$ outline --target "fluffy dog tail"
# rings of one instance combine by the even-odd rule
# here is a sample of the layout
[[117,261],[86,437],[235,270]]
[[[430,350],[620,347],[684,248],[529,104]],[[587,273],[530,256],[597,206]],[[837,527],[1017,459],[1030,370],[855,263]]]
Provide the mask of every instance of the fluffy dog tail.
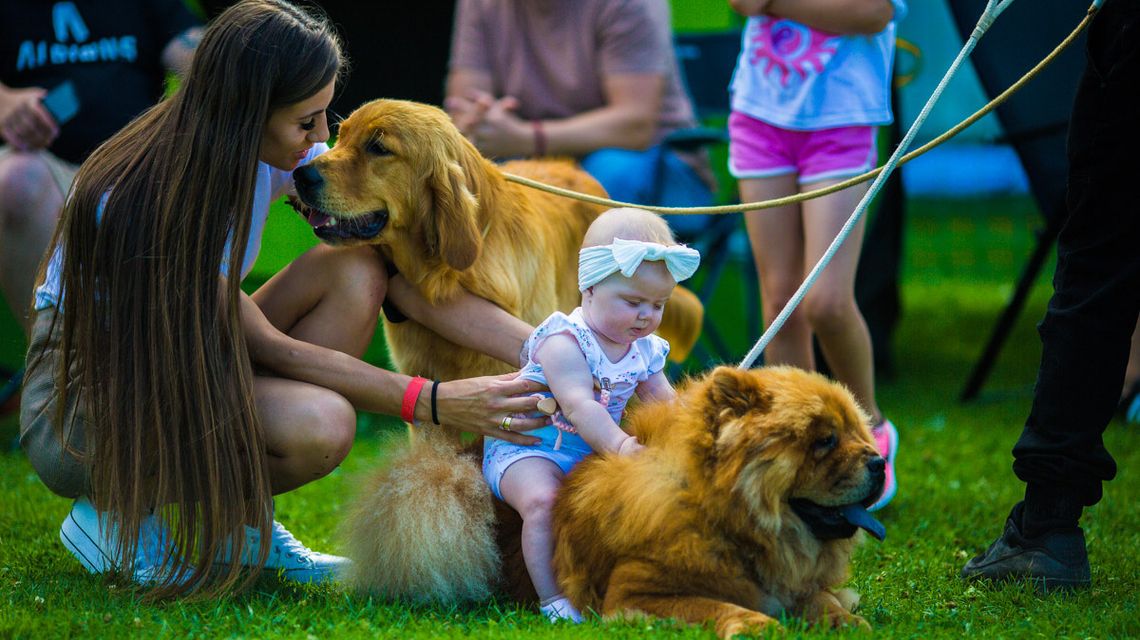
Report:
[[449,603],[487,599],[495,591],[500,573],[500,559],[494,533],[494,512],[491,494],[476,466],[451,442],[420,437],[413,443],[393,456],[387,465],[374,474],[352,508],[344,532],[348,554],[353,563],[346,579],[357,590],[408,601]]
[[679,286],[674,291],[664,310],[658,333],[670,343],[669,360],[680,363],[686,359],[694,346],[702,331],[704,308],[699,298],[689,289]]

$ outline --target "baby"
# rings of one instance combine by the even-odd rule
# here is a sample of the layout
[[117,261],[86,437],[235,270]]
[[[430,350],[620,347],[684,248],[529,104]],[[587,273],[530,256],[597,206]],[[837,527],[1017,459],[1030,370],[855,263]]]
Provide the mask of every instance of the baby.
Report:
[[[598,217],[587,230],[579,258],[579,288],[582,293],[581,306],[568,315],[557,311],[536,328],[523,347],[529,358],[520,375],[547,384],[561,411],[554,412],[553,425],[530,433],[543,441],[538,446],[521,446],[493,438],[486,438],[482,471],[495,494],[516,509],[523,518],[522,549],[528,571],[539,597],[541,610],[551,621],[563,618],[580,621],[580,615],[559,590],[551,563],[553,551],[551,509],[563,476],[590,452],[630,455],[644,447],[618,426],[627,402],[635,391],[642,400],[668,400],[676,394],[663,372],[670,345],[654,333],[661,321],[663,309],[677,283],[693,275],[701,258],[696,250],[677,244],[667,224],[658,215],[638,209],[611,209]],[[504,420],[503,429],[509,429],[509,420]]]

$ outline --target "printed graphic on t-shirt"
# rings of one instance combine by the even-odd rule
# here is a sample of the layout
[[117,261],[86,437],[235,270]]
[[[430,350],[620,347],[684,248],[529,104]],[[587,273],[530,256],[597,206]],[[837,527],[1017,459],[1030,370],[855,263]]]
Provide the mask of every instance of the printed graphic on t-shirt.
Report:
[[787,20],[765,17],[753,23],[754,28],[750,38],[753,49],[749,62],[772,80],[785,88],[800,84],[821,73],[836,52],[841,36],[819,31],[798,23]]
[[134,63],[139,53],[136,35],[126,35],[103,37],[89,42],[90,31],[74,2],[56,2],[52,8],[52,22],[55,41],[27,39],[19,44],[16,69],[19,73],[48,65],[107,62],[121,60]]

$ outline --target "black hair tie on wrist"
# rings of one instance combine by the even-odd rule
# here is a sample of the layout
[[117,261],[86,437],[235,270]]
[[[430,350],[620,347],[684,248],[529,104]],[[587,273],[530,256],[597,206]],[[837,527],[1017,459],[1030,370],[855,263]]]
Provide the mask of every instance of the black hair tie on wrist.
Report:
[[431,416],[433,424],[437,425],[441,424],[438,419],[437,408],[437,390],[440,383],[438,380],[433,380],[431,390],[430,398]]

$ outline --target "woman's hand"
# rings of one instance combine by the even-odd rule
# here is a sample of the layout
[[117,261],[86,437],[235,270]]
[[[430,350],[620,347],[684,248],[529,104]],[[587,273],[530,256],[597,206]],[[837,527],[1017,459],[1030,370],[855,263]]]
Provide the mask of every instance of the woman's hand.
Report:
[[[538,397],[528,395],[544,389],[539,383],[519,378],[517,372],[507,374],[458,380],[440,383],[437,392],[437,414],[442,424],[465,431],[497,438],[521,445],[535,445],[540,439],[519,433],[547,426],[550,422],[549,416],[529,417],[537,412]],[[510,430],[501,428],[505,421]]]

